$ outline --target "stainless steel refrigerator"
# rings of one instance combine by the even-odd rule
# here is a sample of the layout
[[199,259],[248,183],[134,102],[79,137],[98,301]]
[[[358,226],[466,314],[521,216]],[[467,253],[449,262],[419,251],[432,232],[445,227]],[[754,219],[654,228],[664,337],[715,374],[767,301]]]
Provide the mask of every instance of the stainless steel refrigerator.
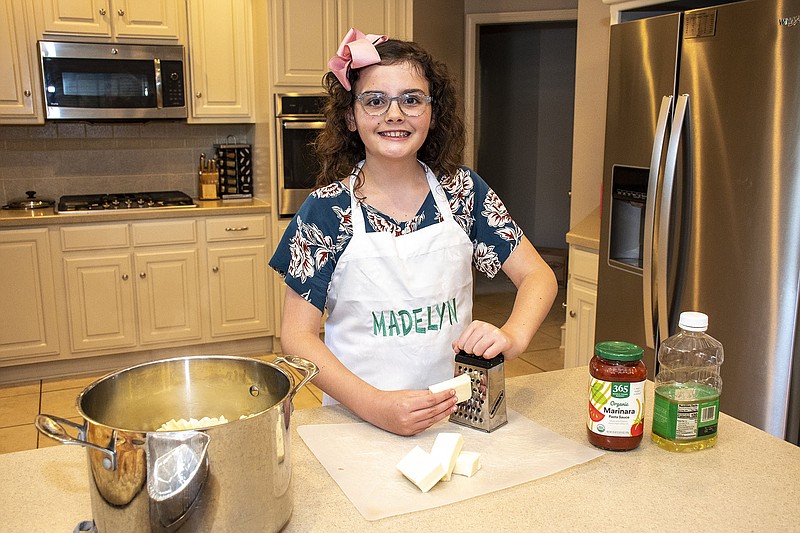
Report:
[[800,372],[798,308],[800,297],[800,0],[752,0],[617,24],[611,27],[609,89],[602,205],[596,341],[623,340],[643,345],[650,376],[657,370],[655,359],[659,342],[675,332],[680,311],[696,310],[709,314],[709,333],[724,345],[722,411],[797,445],[800,426]]

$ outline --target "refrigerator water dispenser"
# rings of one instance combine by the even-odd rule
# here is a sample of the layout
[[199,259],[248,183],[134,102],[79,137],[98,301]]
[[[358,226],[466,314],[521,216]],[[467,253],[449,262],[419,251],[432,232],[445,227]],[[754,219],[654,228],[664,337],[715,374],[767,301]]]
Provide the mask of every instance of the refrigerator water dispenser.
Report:
[[643,264],[643,245],[645,214],[649,169],[645,168],[614,165],[612,172],[612,181],[611,224],[609,240],[609,263],[641,269]]

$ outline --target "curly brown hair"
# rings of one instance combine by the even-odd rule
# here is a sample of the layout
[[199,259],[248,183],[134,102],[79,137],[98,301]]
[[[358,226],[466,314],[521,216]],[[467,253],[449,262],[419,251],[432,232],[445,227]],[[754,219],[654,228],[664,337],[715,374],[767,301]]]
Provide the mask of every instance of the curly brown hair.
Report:
[[[457,95],[456,86],[444,64],[436,60],[416,42],[389,40],[375,46],[381,58],[380,65],[393,65],[406,62],[410,64],[429,81],[432,111],[432,123],[427,137],[417,154],[417,158],[423,161],[441,181],[454,174],[462,162],[465,143],[465,129],[463,120],[457,111]],[[320,171],[316,178],[316,187],[322,187],[350,175],[355,165],[365,158],[365,148],[357,131],[349,131],[347,118],[355,102],[355,85],[361,69],[351,69],[348,74],[353,90],[347,91],[331,71],[323,77],[323,84],[329,96],[323,108],[326,125],[313,144],[320,163]],[[358,178],[356,188],[360,187],[362,181]]]

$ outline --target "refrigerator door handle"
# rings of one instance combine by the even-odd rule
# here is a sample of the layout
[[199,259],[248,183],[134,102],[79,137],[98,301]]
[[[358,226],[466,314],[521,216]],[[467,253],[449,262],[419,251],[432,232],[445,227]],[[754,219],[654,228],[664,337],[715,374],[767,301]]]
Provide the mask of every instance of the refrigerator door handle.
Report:
[[657,255],[656,278],[659,330],[661,339],[666,339],[669,335],[669,306],[667,286],[670,217],[678,150],[685,120],[689,105],[689,94],[678,95],[666,154],[659,212],[659,224],[657,238]]
[[645,339],[646,346],[655,350],[655,308],[652,289],[653,285],[653,240],[655,229],[654,224],[659,172],[661,164],[661,158],[672,99],[672,95],[663,97],[656,125],[656,129],[651,156],[645,214],[643,244],[643,312]]

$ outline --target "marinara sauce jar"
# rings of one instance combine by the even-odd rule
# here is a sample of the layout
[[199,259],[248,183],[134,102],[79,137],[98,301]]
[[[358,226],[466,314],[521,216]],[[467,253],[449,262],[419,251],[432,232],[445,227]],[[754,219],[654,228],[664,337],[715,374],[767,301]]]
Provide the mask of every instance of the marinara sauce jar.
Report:
[[587,428],[588,440],[593,446],[612,451],[625,451],[637,448],[642,440],[644,424],[644,391],[647,372],[645,364],[641,360],[644,349],[634,344],[618,341],[608,341],[596,344],[595,353],[589,364],[590,376],[588,390],[589,398]]

